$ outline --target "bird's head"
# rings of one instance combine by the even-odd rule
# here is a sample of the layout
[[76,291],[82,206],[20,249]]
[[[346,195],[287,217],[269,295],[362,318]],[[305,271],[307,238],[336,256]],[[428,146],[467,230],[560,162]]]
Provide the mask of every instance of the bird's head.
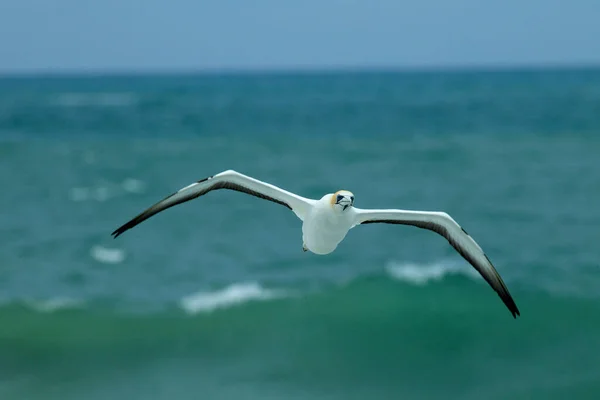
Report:
[[333,194],[330,201],[333,208],[339,211],[344,211],[348,208],[353,206],[354,202],[354,194],[346,190],[340,190]]

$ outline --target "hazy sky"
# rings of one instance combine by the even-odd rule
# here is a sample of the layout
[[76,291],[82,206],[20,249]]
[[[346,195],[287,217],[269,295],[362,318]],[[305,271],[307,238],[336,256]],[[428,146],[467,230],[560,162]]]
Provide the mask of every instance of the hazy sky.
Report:
[[354,66],[436,66],[464,64],[600,63],[600,0],[295,0],[0,0],[0,71],[19,71],[37,69],[143,69],[268,68]]

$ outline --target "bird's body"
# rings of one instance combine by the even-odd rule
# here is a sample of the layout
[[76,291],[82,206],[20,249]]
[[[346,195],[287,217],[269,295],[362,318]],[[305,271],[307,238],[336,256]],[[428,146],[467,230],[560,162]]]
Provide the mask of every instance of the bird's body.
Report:
[[302,249],[320,255],[329,254],[335,250],[351,229],[358,225],[377,223],[383,223],[414,226],[433,231],[445,237],[448,241],[482,276],[498,294],[515,318],[520,313],[502,279],[478,244],[445,212],[415,211],[393,209],[367,210],[354,207],[354,195],[346,190],[326,194],[318,200],[306,198],[232,170],[228,170],[204,179],[183,188],[155,204],[113,232],[116,237],[159,212],[176,205],[201,196],[211,191],[219,189],[228,189],[246,193],[287,207],[302,221]]
[[341,212],[332,206],[331,199],[335,194],[328,194],[317,200],[304,218],[302,226],[303,240],[304,249],[320,255],[325,255],[333,252],[345,237],[354,224],[352,209],[345,210],[348,212]]

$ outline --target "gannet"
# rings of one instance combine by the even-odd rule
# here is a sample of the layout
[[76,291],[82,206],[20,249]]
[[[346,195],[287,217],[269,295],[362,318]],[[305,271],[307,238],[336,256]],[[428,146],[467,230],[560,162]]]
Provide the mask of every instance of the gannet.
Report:
[[285,206],[293,212],[302,222],[303,251],[309,251],[318,255],[325,255],[334,251],[352,228],[361,225],[379,223],[410,225],[433,231],[444,237],[457,252],[474,267],[496,292],[515,318],[520,312],[501,277],[481,248],[467,232],[447,213],[436,211],[415,211],[396,209],[361,209],[354,206],[355,198],[352,192],[344,190],[326,194],[318,200],[303,197],[273,185],[232,170],[228,170],[200,180],[179,190],[153,205],[117,229],[112,234],[114,238],[156,214],[168,208],[202,196],[213,190],[227,189],[241,192]]

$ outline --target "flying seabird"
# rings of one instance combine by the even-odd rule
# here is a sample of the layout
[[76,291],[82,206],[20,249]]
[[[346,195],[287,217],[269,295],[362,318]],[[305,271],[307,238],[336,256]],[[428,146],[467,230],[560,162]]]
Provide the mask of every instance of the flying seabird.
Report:
[[325,255],[334,251],[347,234],[349,230],[358,225],[381,223],[404,225],[410,225],[433,231],[444,237],[457,252],[475,268],[499,296],[515,318],[520,312],[501,277],[479,245],[474,240],[452,217],[445,212],[425,211],[415,211],[395,209],[362,209],[354,207],[354,194],[346,189],[326,194],[318,200],[303,197],[270,184],[232,170],[228,170],[203,179],[181,189],[153,205],[111,233],[115,238],[152,216],[168,208],[196,198],[216,189],[227,189],[241,192],[279,204],[288,208],[302,221],[303,243],[303,251],[308,251],[320,255]]

